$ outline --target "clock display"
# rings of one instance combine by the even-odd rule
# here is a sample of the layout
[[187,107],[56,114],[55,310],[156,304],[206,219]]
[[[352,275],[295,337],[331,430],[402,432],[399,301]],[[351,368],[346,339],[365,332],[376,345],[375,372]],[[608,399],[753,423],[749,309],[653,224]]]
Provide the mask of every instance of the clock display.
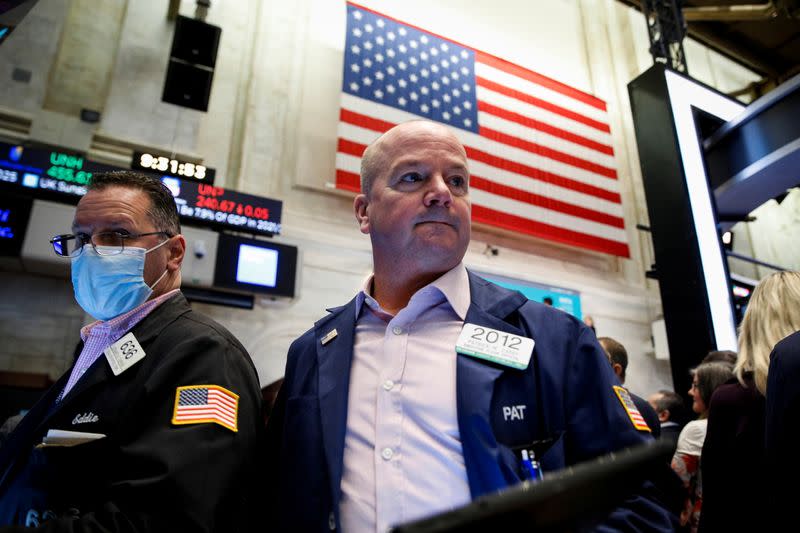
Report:
[[132,168],[139,169],[186,178],[199,182],[213,184],[215,174],[215,170],[206,166],[184,161],[146,152],[134,152],[132,164]]

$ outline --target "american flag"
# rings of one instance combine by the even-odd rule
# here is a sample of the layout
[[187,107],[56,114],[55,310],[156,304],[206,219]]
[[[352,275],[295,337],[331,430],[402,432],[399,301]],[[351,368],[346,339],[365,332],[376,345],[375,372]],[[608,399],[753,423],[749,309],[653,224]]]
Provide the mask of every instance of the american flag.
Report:
[[613,386],[614,389],[619,399],[631,420],[635,428],[644,431],[651,431],[644,418],[636,406],[629,392],[625,388],[618,386]]
[[195,385],[178,388],[172,422],[176,424],[191,424],[209,422],[219,424],[235,432],[237,431],[238,395],[216,385]]
[[379,135],[399,123],[421,117],[431,119],[452,127],[467,151],[471,174],[472,221],[596,251],[629,258],[629,253],[606,105],[602,100],[504,60],[454,42],[349,2],[336,162],[336,188],[359,192],[360,157],[365,147]]

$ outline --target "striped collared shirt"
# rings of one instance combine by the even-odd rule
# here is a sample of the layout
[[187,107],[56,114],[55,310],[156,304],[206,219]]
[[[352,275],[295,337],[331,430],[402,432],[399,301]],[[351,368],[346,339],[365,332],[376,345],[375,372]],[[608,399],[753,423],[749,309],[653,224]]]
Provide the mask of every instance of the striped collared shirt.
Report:
[[124,314],[107,321],[98,320],[83,327],[80,332],[81,338],[84,344],[81,352],[74,366],[66,385],[56,401],[60,402],[69,392],[84,374],[101,355],[107,347],[118,340],[162,303],[173,296],[179,293],[179,289],[175,289],[152,300],[147,301],[134,309]]

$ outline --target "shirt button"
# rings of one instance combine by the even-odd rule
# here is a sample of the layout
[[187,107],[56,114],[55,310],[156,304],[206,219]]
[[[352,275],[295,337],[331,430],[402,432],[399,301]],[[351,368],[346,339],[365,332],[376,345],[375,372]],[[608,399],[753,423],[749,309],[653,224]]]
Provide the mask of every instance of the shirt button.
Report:
[[388,461],[389,460],[393,457],[393,451],[392,449],[387,447],[382,450],[381,455],[383,459]]
[[391,379],[387,379],[389,380],[384,381],[383,386],[384,390],[389,391],[394,387],[394,383]]
[[333,531],[334,530],[336,529],[336,525],[335,516],[332,510],[329,515],[328,522],[329,529]]
[[392,332],[396,335],[400,335],[403,333],[403,329],[401,327],[397,326],[395,326],[394,328],[393,326]]

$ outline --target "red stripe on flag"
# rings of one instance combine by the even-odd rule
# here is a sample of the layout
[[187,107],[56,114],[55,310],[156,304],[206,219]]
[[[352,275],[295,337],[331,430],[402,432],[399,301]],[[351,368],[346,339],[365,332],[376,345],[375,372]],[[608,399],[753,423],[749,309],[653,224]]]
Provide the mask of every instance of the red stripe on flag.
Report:
[[473,221],[487,224],[570,245],[628,258],[630,257],[629,250],[627,244],[566,229],[534,221],[510,214],[500,212],[484,206],[472,204],[472,217]]
[[348,140],[347,139],[339,138],[337,144],[337,152],[343,153],[354,156],[360,159],[361,158],[366,147],[365,145]]
[[496,130],[481,126],[480,129],[480,135],[484,137],[495,141],[558,161],[608,178],[617,179],[617,174],[615,170],[547,147],[506,134]]
[[340,120],[360,127],[382,133],[387,131],[396,125],[396,124],[358,113],[344,108],[340,108]]
[[612,147],[545,123],[505,109],[494,105],[484,101],[478,101],[478,108],[479,110],[506,120],[517,123],[526,127],[540,131],[583,146],[608,155],[613,156],[614,152]]
[[475,175],[470,175],[470,186],[483,191],[551,210],[619,228],[624,229],[624,219],[561,201],[497,183]]
[[613,192],[536,168],[504,159],[470,147],[465,147],[468,158],[485,163],[494,167],[512,172],[545,182],[576,191],[594,196],[616,203],[621,203],[621,196],[617,193]]
[[537,73],[515,64],[480,51],[475,50],[475,58],[476,62],[480,62],[513,75],[577,100],[602,111],[606,111],[606,103],[602,100],[589,94]]
[[528,104],[538,107],[591,127],[606,133],[610,133],[610,129],[608,125],[604,123],[590,118],[568,109],[533,96],[529,95],[487,79],[480,76],[476,76],[476,84],[487,89],[497,92],[516,99]]
[[348,190],[353,192],[360,193],[360,176],[357,174],[338,169],[336,171],[336,187],[342,189]]

